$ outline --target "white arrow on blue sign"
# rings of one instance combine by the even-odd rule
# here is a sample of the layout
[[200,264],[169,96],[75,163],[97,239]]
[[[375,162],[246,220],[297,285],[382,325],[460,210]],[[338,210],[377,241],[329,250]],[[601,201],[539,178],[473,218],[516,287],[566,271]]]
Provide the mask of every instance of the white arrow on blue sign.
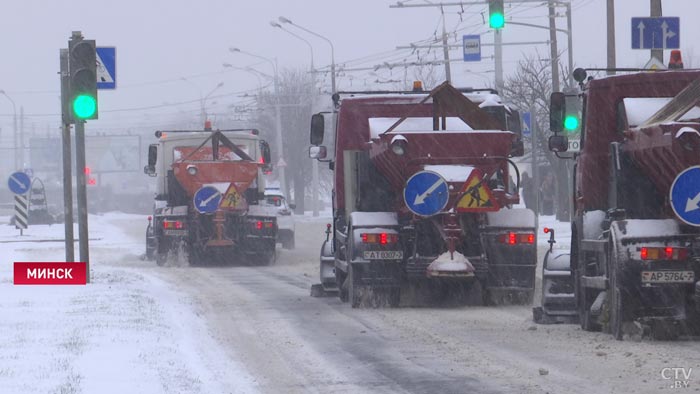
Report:
[[436,214],[444,209],[448,201],[449,197],[448,185],[444,178],[435,172],[429,171],[420,171],[409,178],[404,189],[404,200],[408,208],[417,215],[424,216],[431,216]]
[[522,135],[524,136],[528,136],[528,138],[531,134],[531,113],[529,112],[523,112],[522,115]]
[[198,189],[194,196],[193,201],[195,209],[201,213],[212,213],[216,211],[222,199],[222,195],[215,187],[211,186],[205,186]]
[[463,47],[464,61],[481,61],[481,50],[480,35],[463,35]]
[[31,183],[31,179],[26,173],[17,171],[9,176],[8,181],[8,186],[11,191],[15,194],[22,195],[26,194],[29,190]]
[[675,179],[670,190],[670,200],[673,211],[683,222],[693,226],[700,226],[700,166],[694,166],[686,169],[679,174]]
[[96,63],[97,89],[116,89],[116,47],[96,47]]
[[680,49],[680,17],[634,17],[631,21],[631,25],[632,49]]

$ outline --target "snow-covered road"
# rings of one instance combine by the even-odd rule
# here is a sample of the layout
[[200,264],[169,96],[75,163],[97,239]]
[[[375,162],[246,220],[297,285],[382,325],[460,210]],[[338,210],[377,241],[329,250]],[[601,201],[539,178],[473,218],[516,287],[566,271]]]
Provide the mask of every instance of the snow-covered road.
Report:
[[[280,250],[276,265],[265,267],[232,266],[184,267],[159,267],[140,260],[137,255],[143,250],[143,218],[116,214],[90,218],[96,240],[91,246],[94,284],[84,287],[13,287],[9,261],[62,259],[60,244],[0,244],[8,262],[0,270],[0,392],[16,393],[33,392],[81,393],[128,392],[157,393],[218,393],[241,392],[291,393],[321,392],[520,393],[643,393],[700,391],[700,377],[691,376],[688,389],[670,390],[672,381],[662,379],[663,368],[693,368],[693,374],[700,374],[700,343],[693,341],[669,342],[619,342],[605,334],[584,332],[572,325],[534,326],[530,306],[437,308],[352,309],[335,298],[309,298],[309,286],[317,280],[317,255],[326,221],[307,219],[297,222],[297,250]],[[566,247],[566,225],[559,225],[558,246]],[[542,225],[556,224],[549,218],[543,218]],[[541,252],[547,245],[540,239]]]

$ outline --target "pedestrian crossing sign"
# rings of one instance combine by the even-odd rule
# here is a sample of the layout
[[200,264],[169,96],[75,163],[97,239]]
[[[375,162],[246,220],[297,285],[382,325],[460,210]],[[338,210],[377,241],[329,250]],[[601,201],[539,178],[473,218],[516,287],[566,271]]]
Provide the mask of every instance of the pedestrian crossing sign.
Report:
[[243,210],[247,209],[247,203],[243,195],[240,194],[232,182],[223,197],[220,204],[220,209],[235,210]]
[[496,211],[500,209],[493,196],[491,190],[486,183],[480,170],[474,168],[461,189],[455,209],[458,212]]

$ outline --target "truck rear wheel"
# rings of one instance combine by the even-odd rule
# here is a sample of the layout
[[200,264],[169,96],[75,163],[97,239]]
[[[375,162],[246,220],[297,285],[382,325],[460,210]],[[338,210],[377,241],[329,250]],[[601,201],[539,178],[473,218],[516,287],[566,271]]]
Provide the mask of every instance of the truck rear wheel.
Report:
[[164,266],[167,260],[167,252],[164,253],[160,252],[156,252],[155,258],[157,266]]
[[582,330],[591,332],[600,331],[600,326],[592,315],[590,309],[592,305],[592,300],[590,300],[589,292],[585,287],[581,286],[580,270],[576,270],[576,280],[578,291],[576,295],[578,310],[579,320]]
[[338,288],[338,292],[339,298],[341,302],[348,302],[349,298],[349,292],[345,284],[346,280],[346,276],[340,269],[336,267],[335,272],[336,284]]
[[609,255],[610,289],[609,307],[610,313],[610,332],[616,340],[623,340],[624,332],[623,328],[625,323],[631,322],[629,311],[628,299],[623,286],[620,282],[620,272],[617,249],[615,241],[612,237],[610,240]]
[[351,304],[352,308],[357,308],[360,306],[362,299],[362,292],[359,286],[354,283],[354,275],[353,271],[352,264],[348,264],[348,275],[347,279],[348,287],[348,298]]

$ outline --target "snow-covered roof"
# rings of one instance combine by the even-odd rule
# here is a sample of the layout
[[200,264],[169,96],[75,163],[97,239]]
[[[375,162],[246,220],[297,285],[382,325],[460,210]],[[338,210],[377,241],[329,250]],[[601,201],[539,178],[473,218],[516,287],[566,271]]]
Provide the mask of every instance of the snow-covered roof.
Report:
[[[675,219],[646,220],[634,219],[629,219],[624,221],[624,225],[619,222],[615,222],[614,225],[620,229],[620,240],[631,238],[641,238],[665,236],[671,236],[681,234],[679,224]],[[622,231],[624,227],[624,232]]]
[[444,178],[448,182],[466,182],[474,167],[466,165],[425,165],[423,170],[432,171],[438,174]]
[[496,227],[525,228],[535,228],[535,216],[532,210],[520,208],[514,208],[512,209],[502,209],[499,211],[486,213],[489,226]]
[[[673,99],[670,97],[629,97],[623,99],[628,125],[632,127],[641,125],[654,115],[656,112]],[[683,115],[680,120],[687,120],[700,118],[700,109],[696,106]]]
[[395,212],[352,212],[350,216],[352,224],[355,227],[382,226],[398,226],[398,220]]

